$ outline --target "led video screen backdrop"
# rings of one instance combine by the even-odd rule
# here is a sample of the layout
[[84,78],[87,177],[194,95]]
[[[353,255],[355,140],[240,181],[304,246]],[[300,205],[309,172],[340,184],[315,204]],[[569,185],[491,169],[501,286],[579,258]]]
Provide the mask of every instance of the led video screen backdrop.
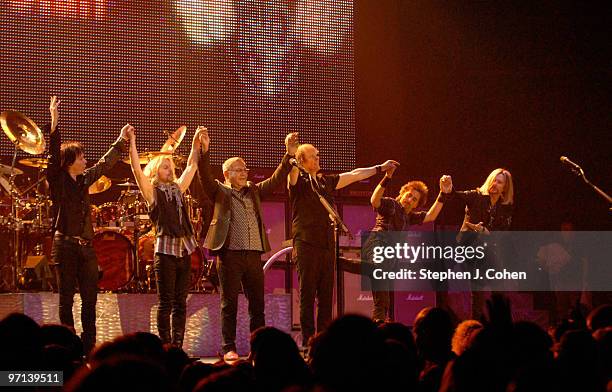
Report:
[[[310,142],[320,149],[324,169],[347,169],[355,166],[353,1],[279,1],[165,0],[1,0],[0,5],[1,18],[0,55],[1,82],[0,109],[18,109],[42,126],[49,121],[48,104],[49,94],[60,96],[60,122],[66,139],[76,139],[84,143],[90,161],[99,157],[118,135],[122,126],[129,122],[137,128],[139,151],[158,150],[166,138],[162,130],[172,130],[183,124],[190,128],[180,153],[187,154],[196,125],[207,126],[211,135],[213,163],[218,164],[230,156],[242,155],[251,167],[272,167],[277,165],[284,151],[284,135],[299,130],[302,142]],[[3,134],[0,155],[5,159],[14,149]]]

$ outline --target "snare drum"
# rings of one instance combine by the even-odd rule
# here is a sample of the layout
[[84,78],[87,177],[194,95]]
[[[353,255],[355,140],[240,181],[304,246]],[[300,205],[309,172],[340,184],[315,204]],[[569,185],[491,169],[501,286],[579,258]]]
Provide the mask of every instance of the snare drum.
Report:
[[132,244],[128,238],[122,234],[118,232],[110,230],[104,230],[94,235],[93,241],[93,247],[98,259],[98,264],[103,273],[102,277],[98,283],[98,287],[102,290],[116,291],[126,286],[132,279],[134,269]]
[[125,219],[129,221],[136,221],[137,219],[140,221],[149,221],[149,213],[146,202],[137,201],[125,207]]

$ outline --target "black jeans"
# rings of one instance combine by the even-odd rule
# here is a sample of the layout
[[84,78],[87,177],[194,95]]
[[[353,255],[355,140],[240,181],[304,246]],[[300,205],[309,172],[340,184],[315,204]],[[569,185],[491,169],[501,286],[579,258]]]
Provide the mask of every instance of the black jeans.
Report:
[[83,246],[71,241],[55,236],[52,247],[52,259],[57,265],[58,274],[57,279],[59,291],[59,316],[62,324],[74,327],[74,322],[72,309],[74,296],[78,281],[78,285],[82,303],[81,308],[81,319],[83,331],[81,337],[86,355],[94,347],[96,340],[96,313],[98,270],[97,258],[92,246]]
[[236,350],[235,342],[239,291],[241,284],[248,303],[248,308],[251,332],[265,325],[264,302],[264,280],[263,265],[261,259],[261,252],[257,251],[237,250],[223,250],[218,256],[217,269],[220,285],[221,305],[222,349],[223,353]]
[[321,332],[328,326],[332,318],[334,272],[333,259],[334,261],[333,248],[327,249],[317,247],[299,240],[294,240],[293,255],[297,268],[300,292],[300,320],[302,332],[303,345],[307,345],[309,338],[315,334],[314,312],[315,296],[317,300],[317,320],[316,331]]
[[[156,252],[154,265],[156,276],[157,291],[159,304],[157,314],[157,325],[159,335],[163,343],[171,343],[179,347],[182,347],[184,337],[186,320],[186,304],[190,281],[191,265],[191,256],[187,255],[180,257],[157,253]],[[170,322],[170,316],[172,316],[172,328]]]
[[386,290],[372,290],[373,300],[373,307],[372,318],[375,320],[383,320],[381,321],[391,320],[391,297],[393,294],[393,290],[392,283],[389,283],[389,288]]

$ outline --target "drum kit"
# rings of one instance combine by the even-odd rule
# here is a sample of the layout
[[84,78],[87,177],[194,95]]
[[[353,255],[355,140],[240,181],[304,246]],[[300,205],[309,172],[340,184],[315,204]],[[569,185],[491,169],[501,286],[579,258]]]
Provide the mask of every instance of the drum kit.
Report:
[[[0,114],[0,125],[15,147],[11,166],[0,164],[0,240],[8,240],[9,247],[0,252],[0,291],[32,290],[55,284],[51,255],[52,235],[52,205],[44,172],[48,163],[47,159],[40,157],[32,157],[19,160],[18,164],[37,169],[37,179],[22,189],[15,184],[15,178],[25,173],[15,166],[18,149],[33,155],[41,155],[45,150],[45,141],[42,131],[33,121],[16,111],[5,111]],[[119,179],[102,176],[89,187],[89,195],[103,193],[114,187],[122,188],[118,200],[91,206],[91,219],[95,232],[92,243],[97,256],[101,276],[98,283],[99,290],[117,292],[154,292],[156,287],[154,269],[154,237],[146,203],[134,182],[128,178]],[[172,157],[178,169],[186,162],[185,158],[175,152],[186,134],[186,127],[182,127],[170,135],[160,151],[140,153],[140,163],[146,165],[156,156],[165,155]],[[200,246],[191,256],[191,291],[204,292],[213,288],[203,275],[208,261]],[[189,215],[195,228],[200,224],[202,212],[194,198],[187,194],[186,198]],[[30,259],[45,263],[42,276],[33,276]],[[200,230],[196,230],[198,244]],[[130,164],[129,158],[122,162]]]

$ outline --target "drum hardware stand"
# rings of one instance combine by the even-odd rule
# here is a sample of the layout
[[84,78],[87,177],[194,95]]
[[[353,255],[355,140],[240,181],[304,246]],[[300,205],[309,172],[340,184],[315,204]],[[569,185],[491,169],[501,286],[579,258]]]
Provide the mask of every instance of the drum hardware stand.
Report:
[[[138,293],[142,293],[146,292],[145,286],[146,284],[141,277],[140,268],[141,268],[140,261],[138,253],[138,245],[140,237],[140,218],[137,210],[134,216],[134,238],[133,257],[135,268],[134,280],[135,284],[135,291]],[[139,203],[138,199],[136,203]]]
[[12,236],[13,242],[13,250],[12,254],[13,258],[12,268],[13,278],[12,287],[14,291],[18,291],[19,274],[21,274],[21,254],[20,249],[21,242],[19,234],[21,223],[17,215],[17,207],[15,200],[17,192],[14,184],[15,174],[14,170],[19,146],[19,141],[18,139],[14,141],[15,150],[14,151],[11,166],[11,174],[9,178],[11,207],[11,213],[9,217],[10,225],[14,231],[14,235]]
[[[133,239],[134,245],[132,250],[134,267],[134,275],[129,285],[129,291],[135,293],[145,293],[150,292],[151,288],[150,278],[146,272],[143,277],[141,269],[142,268],[139,256],[138,248],[141,235],[141,226],[140,215],[137,207],[133,216],[134,222],[134,230]],[[141,201],[137,199],[134,203],[135,204],[141,203]]]
[[11,202],[11,213],[9,217],[9,227],[12,227],[14,231],[13,246],[13,287],[16,292],[18,285],[18,275],[21,271],[21,244],[20,231],[23,227],[21,220],[17,213],[17,205],[15,201],[19,194],[15,186],[14,182],[16,174],[15,166],[18,148],[32,155],[42,154],[45,150],[45,143],[43,134],[39,127],[30,119],[17,111],[9,110],[0,113],[0,125],[3,131],[15,146],[10,170],[11,174],[9,182]]
[[151,284],[152,280],[151,276],[154,274],[154,269],[152,265],[148,265],[145,267],[146,281],[145,280],[146,288],[146,293],[151,293],[153,292],[152,283]]
[[[43,215],[49,217],[49,212],[47,209],[46,214],[43,214],[43,208],[49,209],[48,200],[44,200],[44,195],[37,190],[36,191],[36,207],[37,211],[36,216],[36,221],[37,227],[41,228],[44,227],[43,219]],[[46,180],[46,176],[41,174],[43,169],[44,168],[40,167],[38,173],[38,180],[19,193],[20,198],[25,195],[30,191]]]

